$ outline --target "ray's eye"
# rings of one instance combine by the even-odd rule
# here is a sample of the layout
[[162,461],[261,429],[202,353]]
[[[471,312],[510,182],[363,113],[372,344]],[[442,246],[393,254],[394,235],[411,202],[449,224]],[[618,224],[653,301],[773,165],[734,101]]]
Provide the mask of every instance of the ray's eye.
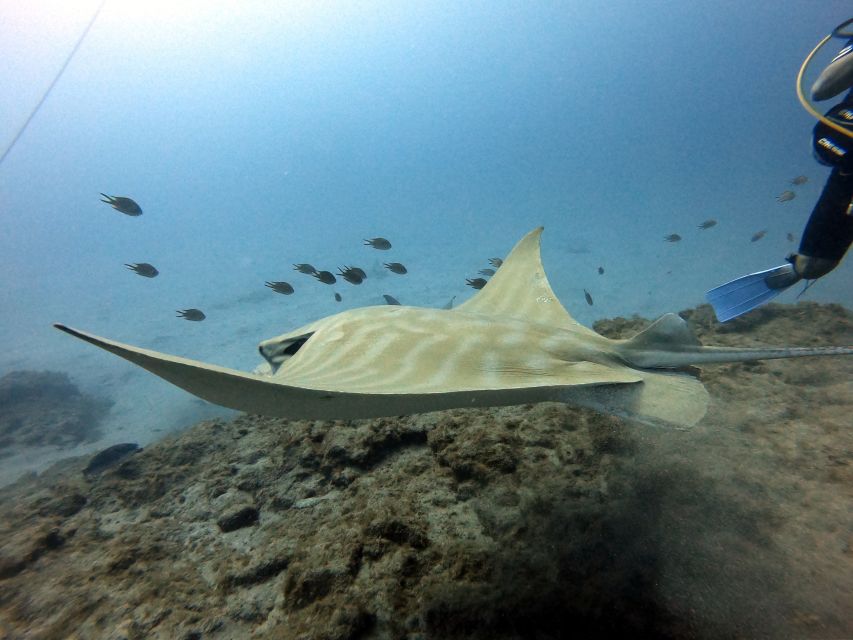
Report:
[[260,355],[264,358],[276,369],[287,360],[296,354],[301,347],[309,340],[313,333],[311,333],[282,342],[271,344],[263,344],[259,346]]

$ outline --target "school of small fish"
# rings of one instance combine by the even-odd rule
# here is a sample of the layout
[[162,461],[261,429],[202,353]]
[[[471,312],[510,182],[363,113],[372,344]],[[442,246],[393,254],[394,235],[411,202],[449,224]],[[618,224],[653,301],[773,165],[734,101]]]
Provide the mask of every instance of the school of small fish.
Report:
[[[796,193],[792,190],[785,190],[776,198],[778,203],[783,203],[788,202],[796,198]],[[801,186],[808,183],[809,179],[806,175],[798,175],[788,181],[791,186]]]
[[[796,193],[791,190],[785,190],[776,197],[778,203],[783,203],[788,202],[796,198]],[[698,229],[704,231],[717,226],[718,222],[715,218],[709,218],[698,224]],[[809,182],[809,178],[804,175],[798,175],[788,181],[791,186],[801,186]],[[754,233],[749,240],[753,243],[757,242],[764,238],[768,231],[767,228]],[[664,236],[664,241],[672,243],[680,242],[683,238],[677,233],[672,233]],[[788,242],[795,242],[795,236],[789,231],[786,235]],[[599,266],[599,274],[603,273],[603,269]]]
[[[334,286],[338,281],[338,277],[353,285],[361,285],[367,278],[367,273],[359,267],[347,265],[338,268],[337,275],[327,270],[320,270],[308,263],[293,263],[293,269],[302,274],[309,275],[321,283]],[[113,196],[101,193],[103,202],[122,214],[133,217],[141,216],[143,211],[139,204],[128,196]],[[478,290],[484,287],[504,262],[500,257],[492,257],[487,260],[490,266],[479,269],[478,275],[484,277],[466,278],[466,285]],[[143,278],[156,278],[161,272],[152,264],[147,262],[125,263],[127,268]],[[290,295],[295,293],[296,288],[287,281],[265,281],[264,285],[277,294]],[[385,237],[375,237],[363,240],[363,245],[384,252],[392,249],[392,243]],[[177,317],[190,321],[199,322],[206,319],[205,313],[196,307],[177,311]],[[393,274],[404,275],[408,273],[408,269],[402,262],[385,262],[382,266]],[[785,190],[776,197],[778,203],[788,202],[796,198],[796,193],[791,190]],[[715,218],[708,218],[697,225],[698,230],[705,231],[717,226],[718,222]],[[798,175],[788,181],[791,186],[798,187],[808,183],[809,179],[806,175]],[[670,233],[662,237],[667,243],[676,243],[682,241],[682,236],[677,233]],[[763,229],[751,235],[750,241],[754,243],[764,238],[769,230]],[[392,305],[401,304],[396,298],[388,294],[382,294],[386,303]],[[585,300],[591,307],[594,303],[591,293],[587,289],[583,289]],[[788,242],[795,242],[795,236],[789,231],[786,235]],[[334,300],[341,303],[343,299],[340,293],[334,292]],[[452,309],[455,296],[443,308]],[[603,275],[605,271],[602,265],[597,268],[598,275]]]
[[[293,269],[301,274],[308,275],[323,284],[332,285],[338,283],[338,277],[353,285],[361,285],[368,277],[365,270],[357,266],[345,265],[338,268],[337,275],[329,270],[322,270],[309,263],[293,263]],[[113,196],[101,193],[103,203],[128,216],[135,217],[141,216],[143,212],[141,206],[132,198],[125,196]],[[152,264],[147,262],[125,263],[127,268],[140,276],[147,278],[157,277],[161,272]],[[276,294],[293,295],[297,289],[289,282],[280,280],[267,280],[263,284]],[[207,316],[200,308],[187,308],[176,312],[177,317],[188,321],[197,322],[205,320]],[[377,250],[388,251],[392,249],[391,241],[382,236],[363,240],[364,245]],[[393,274],[404,275],[408,273],[408,269],[402,262],[387,262],[382,265]],[[396,298],[388,294],[382,294],[386,304],[400,305]],[[338,292],[334,292],[334,300],[341,303],[344,297]],[[452,307],[454,296],[448,304]],[[498,267],[501,260],[494,258],[498,263]]]
[[491,267],[489,267],[478,270],[478,275],[486,277],[472,278],[466,278],[466,284],[471,287],[477,290],[482,289],[487,283],[489,278],[495,275],[497,269],[499,269],[503,263],[502,259],[498,257],[492,257],[487,260]]

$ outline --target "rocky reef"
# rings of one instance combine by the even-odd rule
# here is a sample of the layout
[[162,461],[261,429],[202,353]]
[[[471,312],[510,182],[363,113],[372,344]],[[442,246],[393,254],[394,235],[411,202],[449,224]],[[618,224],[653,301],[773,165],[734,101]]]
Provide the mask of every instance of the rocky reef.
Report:
[[[700,425],[688,431],[654,429],[562,404],[442,412],[390,419],[343,422],[288,421],[246,415],[229,422],[208,421],[137,452],[98,473],[83,475],[88,459],[70,459],[0,491],[0,631],[8,638],[204,639],[208,638],[395,639],[618,637],[700,638],[851,637],[850,603],[853,599],[853,522],[850,515],[853,445],[850,357],[715,365],[701,375],[714,401]],[[835,305],[770,306],[730,325],[717,325],[706,306],[683,312],[707,345],[851,344],[853,314]],[[635,317],[599,323],[595,329],[610,336],[629,335],[649,322]]]
[[26,448],[47,447],[68,448],[83,442],[92,442],[101,438],[100,423],[111,403],[82,394],[65,373],[46,371],[14,371],[0,377],[0,458]]

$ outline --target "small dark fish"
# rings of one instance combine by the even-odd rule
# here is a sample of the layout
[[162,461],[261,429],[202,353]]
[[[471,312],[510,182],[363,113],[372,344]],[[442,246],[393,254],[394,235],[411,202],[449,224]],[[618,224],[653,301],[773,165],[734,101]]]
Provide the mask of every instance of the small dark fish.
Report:
[[753,234],[751,238],[751,242],[756,242],[760,240],[766,235],[767,231],[766,229],[757,232]]
[[466,284],[471,287],[478,290],[483,288],[487,284],[487,280],[480,278],[474,279],[466,279]]
[[341,302],[342,300],[342,298],[340,294],[335,292],[334,297],[337,302]]
[[807,183],[809,179],[804,175],[799,175],[789,181],[790,184],[796,186],[800,186]]
[[154,266],[149,263],[133,263],[131,264],[125,264],[126,267],[141,276],[149,278],[154,278],[160,273]]
[[289,295],[294,293],[294,289],[289,283],[282,281],[273,281],[275,282],[266,281],[264,285],[270,288],[277,293]]
[[118,196],[110,196],[101,192],[103,199],[101,201],[111,206],[116,210],[129,216],[140,216],[143,212],[140,206],[133,200],[131,198]]
[[362,269],[358,267],[348,267],[351,272],[357,275],[363,279],[361,280],[367,279],[367,276],[366,272]]
[[794,192],[789,190],[785,190],[781,195],[777,196],[777,202],[782,203],[787,202],[792,200],[797,196]]
[[672,243],[680,241],[682,239],[680,235],[674,233],[666,236],[664,238],[667,242],[671,242]]
[[498,268],[503,265],[503,260],[500,258],[494,257],[496,258],[490,258],[488,261],[493,267]]
[[485,268],[478,271],[479,274],[485,276],[490,277],[494,275],[496,273],[494,269],[489,268]]
[[604,273],[604,268],[601,266],[599,266],[598,269],[598,273],[599,275],[603,275]]
[[708,219],[701,223],[698,228],[702,230],[706,230],[715,226],[716,226],[717,222],[715,219]]
[[593,299],[590,293],[585,289],[584,290],[584,296],[586,301],[588,305],[592,306],[593,304]]
[[318,272],[315,267],[310,264],[304,263],[300,263],[298,264],[294,264],[294,269],[301,273],[309,275],[313,275]]
[[321,282],[327,284],[333,284],[337,281],[335,277],[331,272],[327,271],[319,271],[311,274]]
[[792,233],[788,232],[786,237],[789,242],[793,242],[795,241],[795,237]]
[[363,279],[353,268],[346,266],[342,267],[339,267],[338,275],[340,275],[343,279],[352,284],[357,285],[362,283]]
[[399,274],[406,274],[407,270],[405,266],[398,262],[393,262],[391,263],[383,263],[385,267],[394,273]]
[[178,317],[185,319],[189,321],[203,321],[206,317],[204,313],[201,310],[193,308],[183,310],[177,310]]
[[401,305],[401,304],[397,299],[392,296],[387,294],[383,294],[383,296],[385,300],[388,305]]
[[381,237],[370,239],[365,239],[364,244],[380,250],[389,250],[392,246],[390,242],[386,239]]
[[453,296],[448,303],[445,304],[443,308],[445,310],[449,310],[453,308],[454,301],[456,296]]
[[113,466],[126,457],[141,450],[138,444],[134,443],[121,443],[109,447],[93,455],[85,469],[83,470],[83,474],[87,476],[98,474]]

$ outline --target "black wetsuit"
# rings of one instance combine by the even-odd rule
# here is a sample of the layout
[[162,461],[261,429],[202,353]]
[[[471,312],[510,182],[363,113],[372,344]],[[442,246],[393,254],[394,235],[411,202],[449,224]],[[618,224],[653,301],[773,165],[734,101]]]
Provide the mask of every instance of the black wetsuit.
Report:
[[[853,146],[853,139],[819,122],[814,131],[814,142],[815,152],[821,162],[834,167],[806,225],[798,251],[800,255],[827,260],[838,264],[853,241]],[[853,130],[853,89],[850,89],[842,102],[834,107],[826,114],[828,118]]]

